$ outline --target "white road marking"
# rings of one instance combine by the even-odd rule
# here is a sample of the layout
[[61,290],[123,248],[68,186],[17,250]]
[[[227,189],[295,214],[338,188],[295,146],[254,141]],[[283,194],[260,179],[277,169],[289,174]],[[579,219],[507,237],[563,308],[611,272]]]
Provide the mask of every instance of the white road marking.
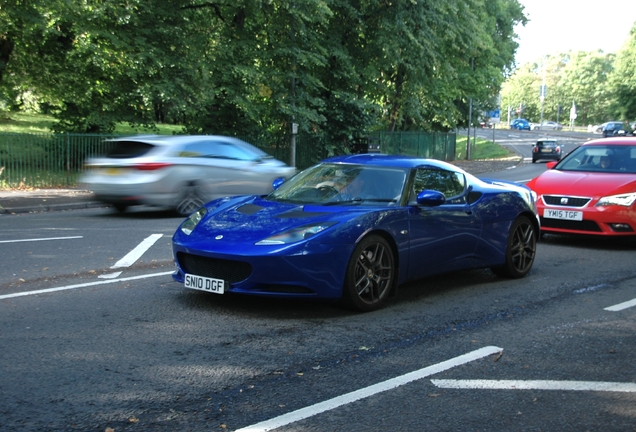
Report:
[[546,390],[569,391],[593,391],[616,392],[636,392],[636,383],[599,382],[579,381],[562,381],[540,380],[438,380],[434,379],[430,381],[439,388],[454,389],[492,389],[515,390]]
[[112,269],[131,266],[135,262],[160,238],[164,235],[162,234],[152,234],[144,240],[135,248],[120,260],[112,266],[110,268]]
[[54,240],[59,240],[76,239],[83,238],[83,236],[71,236],[69,237],[60,237],[46,238],[28,239],[8,240],[0,241],[0,243],[8,243],[27,242],[43,241]]
[[[137,261],[157,240],[163,236],[163,234],[153,234],[144,240],[135,248],[120,260],[109,268],[113,269],[125,267],[129,267]],[[114,279],[118,277],[122,274],[122,270],[118,272],[116,272],[100,275],[99,274],[98,278],[105,279]]]
[[112,279],[116,278],[121,275],[122,271],[117,272],[99,275],[98,278],[105,279]]
[[632,307],[636,306],[636,299],[635,299],[628,301],[615,305],[605,308],[604,309],[604,310],[611,311],[619,311]]
[[0,300],[4,299],[27,296],[35,295],[54,292],[68,290],[99,285],[135,280],[168,275],[172,274],[173,271],[136,276],[113,280],[99,281],[90,282],[79,284],[33,291],[24,292],[2,295],[0,295]]
[[272,419],[268,420],[237,430],[236,432],[263,432],[275,429],[316,415],[329,410],[363,399],[381,392],[387,391],[408,383],[449,369],[502,351],[504,349],[493,346],[488,346],[437,364],[361,389],[288,413]]

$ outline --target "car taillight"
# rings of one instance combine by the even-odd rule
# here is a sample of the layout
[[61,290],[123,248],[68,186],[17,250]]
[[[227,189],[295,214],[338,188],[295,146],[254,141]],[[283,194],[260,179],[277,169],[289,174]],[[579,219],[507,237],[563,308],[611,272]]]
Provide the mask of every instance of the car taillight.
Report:
[[534,154],[535,153],[539,151],[538,147],[535,146],[533,149]]
[[556,147],[556,153],[560,153],[561,152],[561,148],[560,147]]
[[164,163],[158,162],[152,163],[148,162],[150,163],[141,163],[134,165],[134,168],[141,171],[152,171],[164,168],[173,165],[169,163]]

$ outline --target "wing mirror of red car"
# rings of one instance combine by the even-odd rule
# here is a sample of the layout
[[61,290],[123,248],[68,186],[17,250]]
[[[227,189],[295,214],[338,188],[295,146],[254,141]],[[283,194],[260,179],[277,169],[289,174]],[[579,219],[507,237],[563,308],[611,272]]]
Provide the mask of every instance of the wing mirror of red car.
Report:
[[553,161],[546,163],[547,170],[548,169],[552,169],[557,165],[558,161]]

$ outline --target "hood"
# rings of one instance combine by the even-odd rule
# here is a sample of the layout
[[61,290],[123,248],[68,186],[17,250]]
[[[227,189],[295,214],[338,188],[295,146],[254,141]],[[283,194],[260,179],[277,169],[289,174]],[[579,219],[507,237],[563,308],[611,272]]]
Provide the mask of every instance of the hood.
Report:
[[548,170],[526,184],[539,195],[545,194],[554,195],[564,195],[586,197],[599,197],[632,192],[636,191],[636,175],[632,174],[579,172],[571,171]]
[[234,199],[215,208],[213,202],[208,205],[208,213],[195,230],[197,241],[208,242],[215,239],[219,236],[223,236],[224,241],[235,243],[245,243],[252,244],[274,234],[296,227],[318,223],[333,222],[345,222],[355,217],[369,212],[369,208],[338,206],[318,206],[290,204],[268,201],[258,197],[244,197]]

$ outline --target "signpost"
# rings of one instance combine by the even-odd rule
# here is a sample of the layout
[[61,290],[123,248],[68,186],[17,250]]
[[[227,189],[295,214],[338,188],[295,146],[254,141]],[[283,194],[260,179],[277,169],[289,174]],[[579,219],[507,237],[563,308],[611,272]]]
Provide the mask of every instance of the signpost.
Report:
[[493,144],[495,141],[495,131],[496,125],[500,123],[501,119],[500,117],[501,113],[501,109],[495,109],[497,110],[490,111],[488,114],[489,118],[489,122],[493,125],[492,130],[493,128]]
[[574,124],[574,122],[577,117],[577,111],[576,106],[574,100],[571,108],[570,111],[570,130],[573,130]]

